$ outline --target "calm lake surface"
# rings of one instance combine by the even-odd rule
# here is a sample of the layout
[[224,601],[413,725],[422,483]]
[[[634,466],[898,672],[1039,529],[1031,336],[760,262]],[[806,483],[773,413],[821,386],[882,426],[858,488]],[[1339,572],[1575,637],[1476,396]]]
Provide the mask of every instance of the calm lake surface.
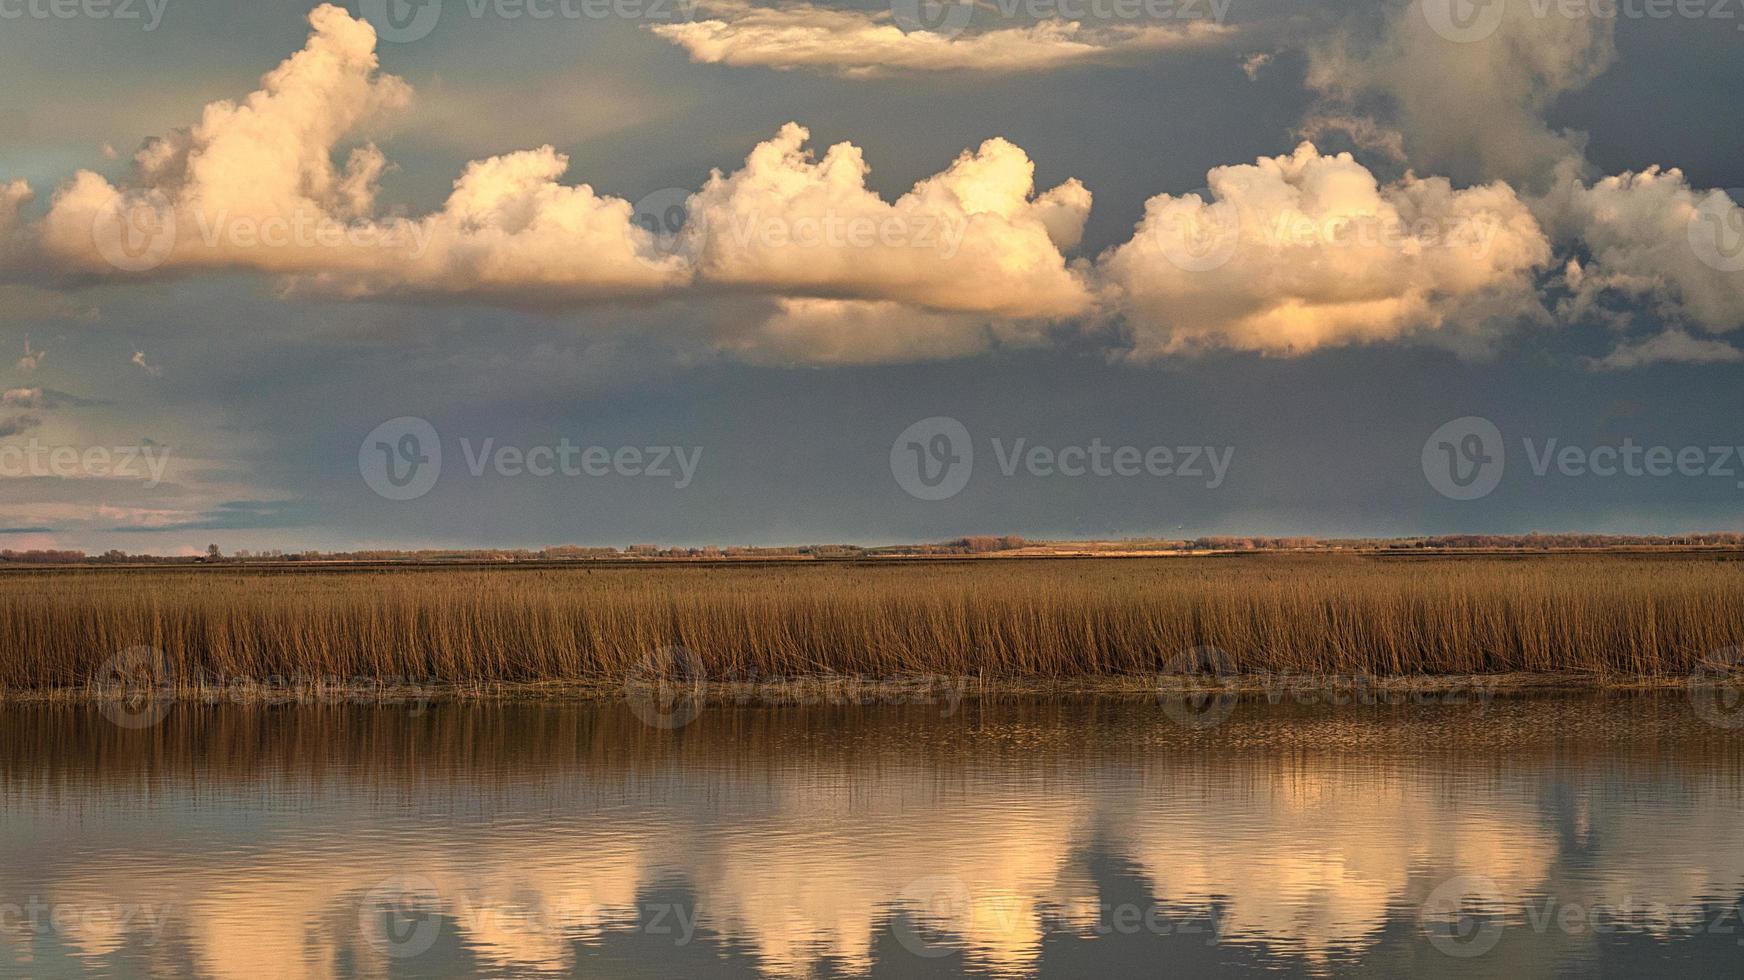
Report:
[[1738,977],[1744,970],[1744,737],[1671,694],[1507,700],[1478,704],[1316,706],[1243,702],[1218,725],[1190,728],[1153,703],[1110,701],[711,707],[678,729],[651,726],[626,704],[180,706],[146,728],[121,728],[92,706],[0,707],[0,976],[189,975],[224,978],[580,975],[594,977],[1425,975],[1519,977],[1670,975]]

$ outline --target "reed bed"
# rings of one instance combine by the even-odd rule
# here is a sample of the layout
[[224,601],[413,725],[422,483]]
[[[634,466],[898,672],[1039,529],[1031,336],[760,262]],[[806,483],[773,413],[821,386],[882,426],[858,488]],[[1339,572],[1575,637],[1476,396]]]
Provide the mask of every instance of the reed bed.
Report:
[[266,678],[411,679],[454,686],[557,682],[616,682],[641,669],[678,663],[658,652],[677,647],[710,678],[936,675],[1023,679],[1153,675],[1204,662],[1185,652],[1213,646],[1234,671],[1312,674],[1450,675],[1548,671],[1644,679],[1688,674],[1744,643],[1744,565],[1734,554],[1391,558],[1351,556],[1046,560],[308,570],[228,568],[11,571],[0,574],[0,692],[81,689],[103,680],[119,651],[152,647],[176,687],[193,688]]

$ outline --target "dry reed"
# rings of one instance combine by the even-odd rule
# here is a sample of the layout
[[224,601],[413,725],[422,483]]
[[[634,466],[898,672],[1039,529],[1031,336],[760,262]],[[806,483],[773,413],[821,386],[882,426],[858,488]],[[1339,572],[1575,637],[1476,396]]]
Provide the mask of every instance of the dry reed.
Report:
[[690,650],[710,677],[927,674],[992,678],[1065,678],[1155,674],[1178,665],[1185,650],[1216,646],[1237,671],[1383,675],[1577,672],[1610,677],[1663,677],[1687,673],[1744,643],[1744,562],[1711,555],[1456,557],[1399,560],[1352,556],[966,561],[329,570],[224,568],[9,571],[0,577],[0,691],[78,689],[99,680],[119,650],[155,647],[179,686],[226,685],[244,678],[406,678],[452,685],[620,680],[664,647]]

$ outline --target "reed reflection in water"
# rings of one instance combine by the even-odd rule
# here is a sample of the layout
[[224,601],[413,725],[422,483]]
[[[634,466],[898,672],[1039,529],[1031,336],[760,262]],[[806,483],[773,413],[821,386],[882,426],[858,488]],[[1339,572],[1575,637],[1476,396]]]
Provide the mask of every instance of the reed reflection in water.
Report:
[[988,701],[939,706],[712,707],[681,730],[651,729],[622,705],[178,706],[157,727],[125,731],[85,706],[8,706],[0,714],[0,973],[9,976],[193,974],[225,978],[571,973],[591,976],[1082,975],[1086,972],[1552,976],[1660,970],[1733,977],[1744,956],[1744,738],[1700,721],[1681,697],[1505,700],[1479,705],[1312,708],[1243,703],[1223,725],[1193,732],[1148,703]]

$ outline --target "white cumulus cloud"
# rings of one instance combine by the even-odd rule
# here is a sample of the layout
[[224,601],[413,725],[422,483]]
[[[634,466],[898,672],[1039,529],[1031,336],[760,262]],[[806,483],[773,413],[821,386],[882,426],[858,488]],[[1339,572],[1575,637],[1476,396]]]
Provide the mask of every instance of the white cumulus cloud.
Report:
[[894,301],[941,311],[991,313],[1020,317],[1067,317],[1089,310],[1090,290],[1061,253],[1077,244],[1092,201],[1089,191],[1073,179],[1037,196],[1032,162],[1022,150],[1002,139],[991,139],[890,203],[865,186],[868,168],[860,149],[846,142],[829,147],[820,160],[803,147],[810,133],[791,123],[750,153],[743,168],[728,175],[717,171],[687,204],[699,277],[707,283],[803,297]]
[[1099,261],[1107,307],[1124,318],[1137,357],[1154,356],[1220,347],[1293,355],[1328,346],[1390,340],[1434,332],[1452,343],[1475,345],[1497,323],[1510,324],[1538,309],[1533,276],[1551,257],[1550,244],[1526,205],[1502,182],[1457,191],[1446,179],[1407,177],[1385,186],[1348,154],[1324,155],[1307,142],[1290,154],[1210,171],[1208,195],[1154,196],[1130,241],[1106,252]]
[[[735,0],[711,0],[699,8],[708,15],[689,22],[650,26],[651,32],[680,46],[696,62],[781,69],[814,69],[856,76],[873,76],[904,72],[965,71],[1016,73],[1048,70],[1174,48],[1208,44],[1227,38],[1234,30],[1209,18],[1160,23],[1096,26],[1056,17],[1029,24],[982,30],[904,30],[887,9],[873,12],[824,8],[805,3],[769,7]],[[971,29],[973,7],[966,5],[958,9],[971,17]]]
[[1575,182],[1545,200],[1543,208],[1561,236],[1585,252],[1588,260],[1571,264],[1567,281],[1572,295],[1563,308],[1572,319],[1621,301],[1646,303],[1661,318],[1692,324],[1713,333],[1729,332],[1744,325],[1744,209],[1724,191],[1693,189],[1679,170],[1655,168],[1605,177],[1589,186]]
[[389,164],[373,144],[353,145],[342,168],[334,163],[342,143],[373,118],[409,103],[411,88],[394,76],[379,73],[374,29],[338,7],[323,4],[310,14],[312,32],[305,47],[263,78],[262,87],[240,103],[214,102],[192,128],[148,143],[135,158],[135,180],[124,189],[87,170],[61,189],[42,228],[43,243],[55,256],[94,272],[164,272],[197,268],[243,268],[287,275],[299,287],[363,295],[394,292],[503,292],[525,301],[624,294],[663,288],[686,278],[677,261],[654,250],[651,235],[635,225],[630,203],[559,183],[568,159],[548,147],[482,160],[469,165],[442,211],[417,220],[375,217],[376,183]]
[[[891,201],[870,189],[865,151],[849,141],[812,151],[807,129],[792,122],[696,190],[669,191],[685,218],[681,230],[654,229],[629,201],[568,181],[569,158],[547,145],[468,163],[440,210],[415,217],[382,205],[377,186],[394,165],[368,138],[378,119],[411,104],[411,86],[380,69],[372,27],[333,4],[314,9],[308,41],[241,100],[210,103],[191,127],[145,143],[125,181],[82,170],[59,188],[40,222],[22,217],[32,189],[22,181],[0,182],[0,268],[139,277],[239,268],[281,277],[286,295],[474,297],[502,305],[566,308],[629,298],[682,296],[759,311],[712,331],[718,345],[744,358],[793,363],[866,363],[962,356],[997,346],[1042,343],[1070,324],[1118,323],[1138,358],[1225,348],[1287,356],[1339,345],[1422,338],[1474,350],[1521,321],[1546,319],[1545,269],[1565,268],[1554,307],[1564,322],[1604,319],[1628,339],[1599,366],[1736,359],[1733,346],[1703,336],[1744,327],[1744,209],[1723,193],[1694,190],[1678,170],[1653,168],[1586,183],[1580,136],[1550,129],[1543,113],[1557,96],[1584,85],[1613,60],[1612,26],[1605,18],[1529,16],[1529,0],[1504,0],[1479,12],[1500,19],[1486,36],[1454,42],[1416,6],[1389,15],[1380,34],[1310,44],[1308,84],[1322,96],[1302,127],[1317,136],[1341,132],[1369,154],[1455,176],[1382,180],[1349,154],[1324,154],[1310,140],[1291,153],[1211,170],[1206,193],[1153,196],[1131,239],[1091,261],[1076,257],[1093,197],[1076,179],[1038,190],[1030,155],[1005,139],[988,139]],[[958,34],[904,31],[890,14],[720,0],[702,21],[651,27],[702,61],[838,71],[1039,70],[1153,48],[1212,42],[1229,32],[1209,21],[1104,28],[1056,20]],[[1627,321],[1646,309],[1659,334],[1639,340]],[[43,355],[27,348],[18,370],[34,370]]]

